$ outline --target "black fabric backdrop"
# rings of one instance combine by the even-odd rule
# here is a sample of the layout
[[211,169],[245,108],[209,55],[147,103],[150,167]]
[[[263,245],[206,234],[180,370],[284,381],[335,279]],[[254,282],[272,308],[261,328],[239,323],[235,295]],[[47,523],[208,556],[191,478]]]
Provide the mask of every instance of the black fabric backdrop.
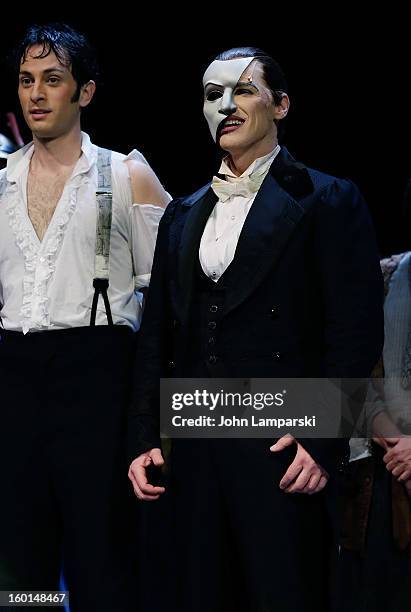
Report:
[[344,4],[344,11],[336,4],[323,12],[312,7],[305,12],[294,6],[285,11],[273,5],[250,5],[248,9],[237,6],[201,5],[146,6],[130,3],[104,8],[90,8],[91,15],[86,16],[83,8],[70,3],[71,12],[47,8],[43,3],[34,10],[26,10],[23,5],[9,6],[1,25],[0,48],[1,68],[0,131],[4,131],[6,110],[17,110],[16,84],[7,69],[6,53],[28,23],[63,20],[83,31],[98,49],[103,78],[92,106],[84,113],[83,126],[97,144],[125,152],[135,147],[144,153],[169,191],[176,196],[190,193],[206,182],[217,168],[217,156],[203,116],[201,80],[204,69],[219,51],[244,44],[260,46],[280,62],[288,78],[292,103],[285,142],[291,153],[308,165],[356,182],[367,199],[376,225],[381,255],[411,248],[411,223],[405,224],[400,216],[401,201],[411,170],[409,147],[411,128],[409,117],[411,102],[408,91],[409,59],[405,17],[397,13],[359,15]]

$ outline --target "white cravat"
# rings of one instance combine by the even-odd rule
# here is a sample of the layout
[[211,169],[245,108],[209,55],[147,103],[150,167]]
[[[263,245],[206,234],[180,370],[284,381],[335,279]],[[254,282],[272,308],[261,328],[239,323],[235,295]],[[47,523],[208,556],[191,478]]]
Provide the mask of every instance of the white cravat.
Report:
[[259,176],[255,178],[251,176],[246,176],[240,181],[235,181],[229,182],[214,175],[211,185],[211,187],[217,196],[220,202],[225,202],[231,198],[236,197],[244,197],[249,199],[254,197],[260,186],[262,181]]
[[226,180],[214,176],[211,186],[219,199],[208,220],[201,240],[199,252],[200,262],[203,270],[212,280],[217,281],[233,260],[241,231],[249,211],[260,187],[266,176],[273,161],[281,149],[278,144],[274,150],[267,155],[257,159],[248,167],[242,175],[238,177],[233,174],[225,160],[223,160],[218,173],[225,175]]

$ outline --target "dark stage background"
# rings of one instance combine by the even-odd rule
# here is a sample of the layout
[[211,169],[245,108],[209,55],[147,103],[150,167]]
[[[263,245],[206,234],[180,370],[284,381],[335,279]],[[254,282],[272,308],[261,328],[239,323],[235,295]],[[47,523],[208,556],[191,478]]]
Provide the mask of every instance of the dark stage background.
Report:
[[[405,224],[400,216],[402,196],[411,171],[409,151],[411,102],[408,90],[409,68],[408,37],[401,32],[401,16],[395,14],[395,22],[386,15],[368,15],[360,22],[354,12],[349,16],[335,4],[319,18],[312,11],[305,15],[296,7],[283,15],[255,3],[248,10],[209,5],[214,15],[208,19],[201,18],[201,5],[188,10],[177,4],[171,10],[158,5],[148,6],[149,14],[142,13],[140,5],[124,4],[100,11],[100,17],[85,17],[73,4],[71,14],[46,10],[42,4],[35,13],[29,15],[23,7],[10,7],[14,14],[1,24],[0,51],[2,60],[20,31],[30,22],[65,20],[86,33],[99,51],[103,79],[94,102],[84,114],[83,128],[89,132],[94,142],[124,152],[136,147],[142,151],[172,196],[188,194],[206,182],[217,169],[215,149],[202,114],[201,80],[204,69],[219,51],[244,44],[260,46],[280,62],[288,78],[292,107],[289,117],[285,143],[292,154],[305,163],[326,172],[351,179],[357,183],[367,200],[375,223],[382,256],[411,247],[411,223]],[[4,131],[5,111],[17,109],[16,84],[7,72],[5,61],[1,68],[0,131]]]

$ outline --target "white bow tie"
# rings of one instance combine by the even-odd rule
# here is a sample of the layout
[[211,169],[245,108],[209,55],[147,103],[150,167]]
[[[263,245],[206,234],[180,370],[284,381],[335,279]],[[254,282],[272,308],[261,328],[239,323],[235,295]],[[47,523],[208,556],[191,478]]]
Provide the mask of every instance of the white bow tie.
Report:
[[259,189],[264,177],[258,176],[255,177],[251,176],[244,177],[237,181],[229,182],[214,175],[211,185],[211,187],[221,202],[225,202],[232,197],[237,196],[245,197],[251,199]]

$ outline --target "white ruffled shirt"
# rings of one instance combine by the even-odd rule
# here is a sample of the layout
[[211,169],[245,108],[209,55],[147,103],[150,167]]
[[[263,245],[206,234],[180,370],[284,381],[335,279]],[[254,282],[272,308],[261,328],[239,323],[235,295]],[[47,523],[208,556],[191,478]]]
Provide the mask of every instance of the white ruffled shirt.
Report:
[[[200,245],[199,254],[200,262],[203,270],[213,281],[217,282],[234,258],[239,238],[247,216],[258,192],[258,190],[248,197],[234,194],[224,201],[218,200],[208,220],[203,233]],[[279,144],[270,153],[257,159],[238,177],[233,173],[224,159],[221,164],[219,174],[225,175],[226,180],[231,183],[239,183],[243,180],[258,175],[256,179],[261,185],[272,163],[280,150]]]
[[[7,188],[0,200],[0,314],[4,329],[23,332],[89,326],[93,292],[96,227],[97,147],[92,144],[87,134],[82,133],[82,153],[65,187],[44,237],[40,242],[29,218],[27,206],[27,182],[30,160],[34,150],[32,143],[8,157],[7,169],[0,171],[0,180],[6,172]],[[147,163],[142,155],[134,150],[127,156],[114,152],[112,156],[112,183],[113,197],[110,251],[110,283],[108,292],[114,324],[128,325],[135,330],[139,329],[141,314],[141,295],[136,289],[148,286],[159,222],[164,210],[153,203],[133,203],[131,185],[126,159],[135,159]],[[95,325],[107,325],[107,320],[103,302],[100,295]]]

